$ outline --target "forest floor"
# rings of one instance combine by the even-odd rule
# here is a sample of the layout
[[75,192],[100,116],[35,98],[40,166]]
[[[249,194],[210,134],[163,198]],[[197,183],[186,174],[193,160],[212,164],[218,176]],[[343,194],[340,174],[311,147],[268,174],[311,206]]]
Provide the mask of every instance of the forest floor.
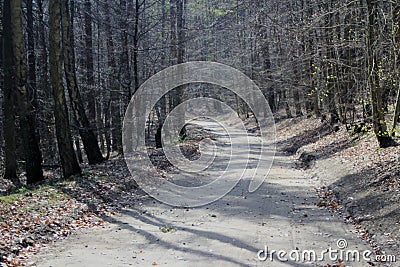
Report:
[[[400,229],[399,211],[400,169],[398,162],[399,148],[378,149],[372,134],[350,136],[344,128],[337,131],[315,119],[295,118],[277,123],[278,152],[271,173],[260,189],[251,194],[247,192],[248,181],[244,180],[230,193],[219,201],[201,208],[172,208],[149,197],[138,189],[123,160],[116,158],[94,167],[85,166],[83,175],[69,181],[59,181],[58,176],[54,171],[47,173],[49,180],[45,184],[29,189],[25,188],[11,194],[0,197],[0,253],[2,264],[8,266],[125,266],[131,265],[146,266],[220,266],[264,266],[269,263],[257,260],[257,252],[267,246],[272,250],[315,250],[319,252],[331,247],[336,249],[336,240],[343,238],[347,241],[349,249],[372,250],[377,254],[400,255],[399,243]],[[209,131],[197,131],[185,149],[187,156],[198,157],[197,143],[203,136],[210,135]],[[156,149],[152,153],[154,162],[167,172],[171,167]],[[350,266],[400,266],[394,263],[360,262]],[[331,260],[318,262],[313,266],[347,266],[343,262]],[[280,262],[275,259],[273,266],[311,266],[301,262]],[[2,180],[3,185],[0,190],[5,190],[9,184]]]
[[[293,155],[297,160],[298,167],[306,169],[310,178],[321,183],[316,189],[321,199],[318,205],[323,206],[340,213],[345,220],[352,223],[359,231],[363,237],[369,240],[376,250],[400,256],[400,167],[399,162],[400,146],[380,149],[371,128],[367,133],[354,133],[353,129],[348,132],[343,125],[336,131],[330,126],[315,119],[297,118],[283,121],[279,124],[278,141],[278,146],[289,155]],[[394,139],[399,142],[399,138]]]

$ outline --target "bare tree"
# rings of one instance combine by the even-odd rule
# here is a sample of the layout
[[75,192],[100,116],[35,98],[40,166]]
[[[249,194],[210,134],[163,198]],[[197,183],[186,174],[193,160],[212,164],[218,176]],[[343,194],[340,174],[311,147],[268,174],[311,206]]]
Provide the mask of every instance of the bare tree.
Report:
[[378,72],[378,62],[376,48],[377,36],[377,32],[376,28],[378,8],[376,0],[366,0],[368,13],[368,29],[367,48],[368,68],[369,78],[368,80],[371,92],[372,101],[372,105],[373,121],[374,131],[378,141],[380,147],[383,148],[394,145],[394,142],[389,133],[387,127],[385,120],[384,111],[384,107],[382,97],[382,90],[379,83],[380,80]]
[[81,173],[81,169],[79,165],[74,151],[70,129],[70,125],[66,100],[62,78],[61,45],[61,36],[60,32],[61,22],[61,4],[60,0],[55,0],[50,2],[49,33],[50,38],[49,43],[50,74],[54,103],[54,112],[56,127],[56,132],[58,148],[64,177],[67,178],[73,175],[79,174]]
[[68,88],[71,109],[77,124],[78,130],[82,140],[86,154],[88,158],[89,164],[97,164],[103,162],[104,160],[99,147],[96,136],[85,112],[76,76],[75,67],[75,58],[73,46],[73,31],[71,28],[68,0],[61,0],[61,8],[63,40],[64,64],[64,69],[66,78],[67,90]]
[[16,186],[20,186],[21,183],[17,175],[17,168],[15,126],[15,95],[14,88],[15,86],[13,77],[14,77],[13,57],[12,56],[13,52],[12,29],[11,4],[12,0],[4,0],[3,14],[4,40],[3,47],[4,77],[4,102],[7,103],[4,107],[4,122],[3,126],[5,145],[4,151],[5,153],[5,167],[4,178],[12,181]]

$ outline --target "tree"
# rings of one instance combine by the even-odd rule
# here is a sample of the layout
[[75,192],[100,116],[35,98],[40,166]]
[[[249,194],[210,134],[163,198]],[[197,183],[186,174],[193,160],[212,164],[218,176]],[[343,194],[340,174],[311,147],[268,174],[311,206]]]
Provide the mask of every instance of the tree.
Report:
[[134,23],[133,44],[133,62],[134,82],[134,94],[139,87],[138,59],[139,39],[139,23],[140,9],[140,5],[139,0],[135,0],[134,17]]
[[61,51],[61,36],[60,32],[61,14],[61,9],[60,0],[55,0],[50,2],[49,31],[49,44],[50,75],[54,104],[54,112],[56,127],[56,134],[59,153],[62,168],[64,177],[68,178],[73,175],[80,174],[81,170],[74,152],[71,134],[66,100],[62,78]]
[[[92,36],[93,32],[92,25],[92,7],[91,0],[85,0],[84,5],[84,19],[85,41],[85,48],[84,52],[85,56],[86,74],[87,97],[86,97],[88,104],[88,117],[91,124],[95,126],[96,120],[96,102],[95,91],[94,70],[93,47],[93,40]],[[70,37],[73,38],[73,30]],[[71,23],[73,23],[73,17]]]
[[[395,77],[400,78],[400,68],[397,66],[400,59],[400,4],[396,2],[392,4],[393,14],[393,39],[394,47],[395,53],[394,51],[395,58],[394,62],[395,66],[394,65]],[[394,115],[393,120],[392,135],[394,136],[395,134],[397,125],[400,119],[400,82],[398,81],[397,84],[397,96]]]
[[[43,180],[42,162],[42,158],[38,142],[38,138],[36,132],[36,119],[34,103],[35,103],[35,85],[36,71],[30,69],[29,82],[29,87],[27,83],[27,77],[25,53],[23,37],[22,12],[22,0],[16,0],[11,2],[11,20],[13,24],[12,28],[13,60],[15,75],[15,87],[20,116],[20,124],[22,135],[22,140],[24,147],[27,182],[29,184]],[[33,25],[30,16],[32,14],[31,6],[28,2],[28,27]],[[28,34],[29,44],[32,45],[33,40],[33,35]],[[30,54],[30,64],[35,63]],[[30,65],[33,69],[35,66]]]
[[377,16],[378,8],[376,0],[367,0],[368,20],[368,27],[367,50],[368,68],[369,78],[368,80],[371,92],[372,102],[373,123],[374,131],[378,141],[380,147],[383,148],[388,147],[394,145],[394,142],[389,133],[387,129],[384,112],[384,107],[382,99],[382,93],[383,93],[379,84],[380,80],[378,72],[378,62],[376,50],[377,34]]
[[[176,60],[177,64],[181,64],[185,62],[185,38],[186,40],[185,33],[185,16],[186,0],[176,0],[176,6],[177,4],[176,13],[176,22],[173,22],[174,24],[176,23],[176,37],[177,35],[176,43],[177,41],[176,48]],[[176,107],[182,103],[185,89],[185,85],[180,85],[176,90],[173,101],[173,106]],[[179,133],[180,138],[186,138],[186,128],[184,122],[185,114],[184,116],[185,109],[181,108],[179,115],[179,120],[181,120],[183,126]]]
[[4,0],[3,13],[3,22],[4,32],[3,34],[4,38],[3,47],[4,77],[4,101],[8,105],[3,105],[4,109],[4,122],[3,126],[5,146],[4,150],[5,154],[5,167],[4,178],[12,181],[16,186],[20,186],[21,183],[17,175],[16,143],[15,130],[15,112],[14,105],[15,107],[14,77],[13,56],[12,58],[13,50],[12,31],[11,0]]
[[[158,118],[158,123],[155,135],[155,138],[156,148],[162,148],[162,137],[161,132],[162,134],[162,128],[165,122],[166,116],[166,110],[167,106],[166,100],[166,96],[163,96],[160,100],[156,109]],[[165,0],[162,0],[161,3],[161,33],[162,41],[166,43],[166,5]],[[161,53],[161,68],[164,68],[166,64],[166,54],[163,50]]]
[[66,78],[67,90],[68,88],[71,109],[77,125],[79,133],[82,139],[83,145],[88,158],[89,164],[97,164],[102,162],[105,160],[102,155],[96,137],[85,112],[80,92],[78,86],[75,70],[75,58],[73,46],[73,31],[71,28],[68,0],[61,0],[61,8],[63,40],[64,64],[64,69]]
[[[110,95],[110,99],[107,105],[107,112],[111,113],[111,130],[112,146],[112,150],[115,151],[121,152],[122,148],[122,130],[120,108],[120,101],[119,88],[117,82],[117,68],[114,50],[114,40],[112,35],[111,26],[110,11],[108,2],[105,2],[104,5],[105,19],[105,23],[106,39],[107,47],[108,65],[110,69],[109,85]],[[106,127],[110,125],[109,120],[106,120]],[[106,142],[109,142],[109,139],[106,134]],[[109,149],[107,153],[109,154]]]
[[[21,184],[17,176],[16,167],[16,155],[15,116],[18,110],[25,160],[25,167],[27,179],[27,183],[30,184],[43,180],[42,161],[41,153],[39,148],[35,122],[36,121],[33,103],[35,99],[34,92],[34,84],[30,88],[27,83],[28,79],[27,74],[24,43],[23,38],[22,11],[22,4],[21,0],[15,1],[4,1],[4,45],[3,50],[4,56],[5,78],[4,88],[5,100],[8,101],[4,111],[5,121],[4,125],[5,147],[5,178],[12,180],[16,186],[20,186]],[[31,7],[28,2],[28,26],[31,26],[30,14],[31,16]],[[34,38],[30,34],[28,38]],[[14,105],[18,107],[18,109],[14,109]],[[29,40],[30,45],[33,40]]]
[[335,99],[337,94],[336,89],[336,79],[335,56],[334,52],[335,26],[335,17],[332,11],[334,9],[333,5],[333,1],[328,1],[326,8],[326,11],[330,13],[326,17],[326,24],[327,26],[325,30],[327,48],[326,55],[326,59],[324,60],[324,64],[326,84],[326,90],[328,105],[330,116],[330,125],[336,124],[339,120],[339,118],[337,110],[336,99]]
[[53,110],[52,91],[50,83],[49,70],[48,47],[48,42],[47,38],[48,34],[47,27],[47,23],[45,16],[48,11],[44,5],[42,0],[37,0],[37,44],[35,47],[35,53],[38,55],[37,60],[37,86],[38,102],[41,102],[38,106],[38,125],[42,150],[44,162],[53,161],[57,158],[57,148],[54,144],[55,140],[55,132]]

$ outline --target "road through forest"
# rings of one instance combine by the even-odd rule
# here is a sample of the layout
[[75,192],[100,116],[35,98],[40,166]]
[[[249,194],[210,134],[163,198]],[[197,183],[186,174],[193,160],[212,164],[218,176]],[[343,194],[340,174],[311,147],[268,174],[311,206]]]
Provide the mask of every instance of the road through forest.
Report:
[[[342,251],[359,250],[361,261],[350,262],[349,266],[368,266],[362,259],[363,251],[372,249],[352,232],[354,226],[346,224],[327,210],[316,206],[317,198],[311,181],[303,170],[296,169],[292,158],[278,152],[275,157],[269,176],[259,189],[253,193],[248,192],[249,180],[244,179],[227,195],[214,203],[198,208],[170,207],[151,198],[145,198],[133,208],[112,217],[111,223],[106,223],[105,227],[83,230],[66,240],[55,243],[53,247],[39,255],[39,266],[87,267],[92,266],[256,266],[323,266],[338,263],[325,254],[324,261],[319,261],[322,252],[330,248],[334,250],[338,249],[338,240],[342,240],[339,246],[345,245]],[[317,261],[312,263],[302,261],[303,251],[316,251]],[[217,138],[217,142],[223,139],[223,135],[210,125],[209,129]],[[287,252],[280,261],[274,250]],[[258,253],[267,247],[270,253],[266,260],[266,253]],[[251,136],[249,142],[256,142],[256,136]],[[246,138],[246,134],[239,135],[234,138]],[[299,261],[293,259],[300,254]],[[273,254],[273,261],[268,257]]]

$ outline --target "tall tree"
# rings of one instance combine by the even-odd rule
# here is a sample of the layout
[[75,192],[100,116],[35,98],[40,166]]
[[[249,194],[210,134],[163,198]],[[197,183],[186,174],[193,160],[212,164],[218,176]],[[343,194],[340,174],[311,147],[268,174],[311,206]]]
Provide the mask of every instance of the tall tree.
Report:
[[37,61],[38,68],[37,69],[37,83],[38,101],[41,101],[39,107],[39,114],[40,118],[39,122],[40,138],[43,150],[43,155],[44,161],[52,161],[56,158],[57,152],[57,148],[53,145],[55,141],[55,135],[53,109],[53,101],[48,101],[48,99],[52,99],[52,91],[50,83],[49,72],[48,47],[48,42],[47,37],[48,33],[47,29],[47,22],[44,17],[47,12],[42,0],[37,0],[37,22],[38,26],[37,33],[37,38],[36,53],[38,54]]
[[333,9],[334,9],[333,5],[334,1],[331,0],[326,3],[326,11],[328,14],[326,17],[326,24],[325,35],[327,47],[326,48],[326,59],[324,62],[325,75],[326,83],[326,92],[330,117],[329,121],[332,126],[339,121],[339,118],[337,110],[336,100],[335,69],[335,56],[334,52],[335,48],[334,46],[335,30],[335,25]]
[[[15,65],[15,88],[17,95],[17,101],[20,112],[20,123],[22,135],[22,141],[24,146],[27,183],[30,184],[43,180],[42,161],[42,156],[39,147],[38,139],[36,131],[36,113],[35,109],[36,91],[36,72],[35,59],[32,53],[34,49],[33,44],[33,33],[28,33],[29,63],[29,77],[27,77],[26,60],[23,32],[22,15],[22,0],[12,1],[11,9],[13,40],[13,62]],[[28,31],[30,31],[33,26],[32,1],[28,1],[27,5],[28,9]],[[29,84],[26,83],[28,79]]]
[[135,0],[134,17],[134,23],[133,44],[133,62],[134,90],[134,94],[139,87],[139,76],[138,59],[139,39],[139,23],[140,9],[140,5],[139,0]]
[[[4,38],[3,33],[4,28],[3,27],[3,1],[0,1],[0,88],[4,88],[4,76],[3,53],[3,44]],[[0,141],[1,147],[0,152],[3,153],[3,132],[1,128],[0,129]],[[0,101],[0,120],[2,124],[2,120],[3,116],[3,102],[4,101]],[[1,100],[2,100],[3,95],[1,95]]]
[[129,10],[127,9],[127,5],[126,0],[120,0],[120,25],[121,33],[120,38],[121,42],[120,63],[118,73],[119,83],[121,87],[123,92],[127,92],[128,97],[129,101],[132,95],[131,84],[132,83],[131,78],[131,73],[129,57],[128,38],[128,34],[129,26],[127,17],[129,16]]
[[[176,48],[177,56],[177,64],[185,63],[185,43],[186,39],[185,30],[185,18],[186,0],[176,0],[177,5],[176,18],[177,43],[177,50]],[[174,97],[174,107],[176,107],[183,102],[183,98],[185,90],[186,85],[181,85],[176,89],[176,93]],[[184,124],[185,116],[184,112],[186,111],[183,107],[179,113],[179,118],[182,122],[183,127],[180,131],[179,134],[181,138],[186,138],[186,128]]]
[[56,132],[58,148],[64,177],[68,178],[73,175],[81,173],[81,169],[79,165],[74,151],[70,129],[70,125],[66,100],[62,78],[61,49],[61,36],[60,32],[61,18],[61,7],[60,0],[54,0],[50,2],[49,31],[49,44],[50,74],[54,103],[54,111],[56,127]]
[[101,163],[104,159],[101,153],[96,137],[85,112],[80,92],[78,86],[75,69],[75,58],[73,46],[73,31],[71,28],[68,0],[62,0],[61,3],[62,29],[63,35],[64,68],[71,107],[72,112],[78,127],[78,130],[82,140],[86,154],[88,158],[89,164],[96,164]]
[[[35,110],[34,109],[35,116],[37,111],[37,94],[36,65],[35,45],[34,30],[34,23],[33,4],[33,0],[26,0],[27,14],[27,39],[28,45],[27,43],[28,50],[27,48],[28,68],[28,98]],[[36,120],[36,115],[35,118]]]
[[[177,1],[179,0],[170,0],[170,52],[169,50],[170,56],[170,64],[173,65],[177,64],[177,46],[176,48],[177,40],[177,22],[176,24],[177,16]],[[174,101],[169,101],[172,102]]]
[[[84,5],[84,22],[85,38],[85,48],[84,52],[85,56],[86,74],[86,87],[87,85],[86,92],[88,105],[88,117],[91,124],[95,126],[96,120],[96,97],[95,93],[94,70],[93,47],[93,39],[92,34],[93,36],[92,21],[92,7],[91,0],[85,0]],[[71,33],[71,37],[73,37],[73,33]]]
[[389,133],[387,129],[384,112],[384,107],[382,97],[382,91],[379,82],[380,82],[378,66],[377,50],[376,52],[378,30],[377,29],[378,5],[377,0],[366,0],[368,13],[368,29],[367,48],[368,70],[369,76],[368,80],[371,92],[372,102],[372,111],[374,131],[378,141],[380,147],[383,148],[391,146],[395,143],[394,142]]
[[[156,147],[158,148],[162,148],[162,142],[161,138],[162,128],[165,122],[166,116],[166,107],[167,109],[166,102],[166,96],[163,96],[160,100],[156,109],[158,118],[158,123],[155,135],[155,139]],[[161,33],[162,41],[164,42],[168,41],[166,39],[166,2],[165,0],[161,0],[161,11],[162,15],[161,20]],[[166,65],[166,56],[164,51],[162,51],[161,54],[161,68],[164,68]]]
[[[116,73],[117,69],[115,55],[114,47],[115,47],[111,29],[112,25],[111,24],[109,2],[104,2],[105,21],[106,41],[107,45],[108,67],[110,68],[109,79],[110,100],[107,106],[109,107],[107,112],[111,112],[111,128],[112,146],[112,150],[115,151],[121,152],[122,148],[122,131],[120,107],[120,96],[119,87],[117,83],[117,77]],[[105,124],[108,126],[108,119]]]
[[4,0],[3,13],[3,35],[4,37],[3,48],[4,84],[4,103],[8,104],[3,105],[4,111],[4,122],[3,126],[5,146],[4,150],[5,154],[5,167],[4,178],[12,181],[16,186],[20,186],[21,183],[17,175],[16,145],[15,128],[15,109],[14,76],[15,70],[13,64],[13,58],[12,56],[13,52],[12,29],[11,4],[12,0]]
[[22,141],[24,149],[26,176],[28,184],[34,183],[43,180],[42,163],[42,159],[37,137],[36,132],[34,107],[32,103],[34,98],[32,91],[27,84],[27,75],[24,43],[23,38],[22,11],[22,4],[21,0],[15,1],[4,1],[4,22],[5,40],[4,44],[5,82],[5,100],[8,101],[4,111],[5,119],[4,127],[5,135],[5,154],[6,158],[5,163],[5,178],[11,179],[17,187],[21,185],[16,173],[16,152],[15,121],[16,109],[14,109],[14,105],[18,106],[18,110],[22,135]]
[[[396,3],[392,3],[393,28],[393,32],[394,54],[394,65],[395,77],[400,78],[400,72],[399,74],[400,69],[398,65],[399,64],[400,56],[400,5],[397,1]],[[397,82],[397,96],[393,121],[392,134],[394,137],[396,129],[400,119],[400,83],[398,80]]]

